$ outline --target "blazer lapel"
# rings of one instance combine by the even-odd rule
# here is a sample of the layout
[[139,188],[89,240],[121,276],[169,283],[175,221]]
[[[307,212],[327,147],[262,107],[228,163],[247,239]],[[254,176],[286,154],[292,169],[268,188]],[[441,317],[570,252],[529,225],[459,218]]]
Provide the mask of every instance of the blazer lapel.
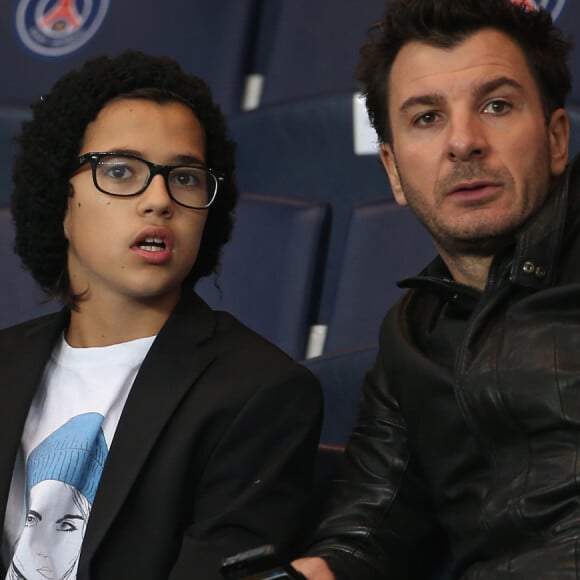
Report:
[[210,349],[195,349],[197,345],[207,340],[212,334],[214,326],[214,314],[196,294],[187,294],[182,299],[160,332],[147,355],[135,380],[121,417],[108,455],[84,538],[79,567],[79,577],[87,577],[90,560],[118,513],[161,431],[186,393],[191,389],[199,376],[215,357],[215,353]]

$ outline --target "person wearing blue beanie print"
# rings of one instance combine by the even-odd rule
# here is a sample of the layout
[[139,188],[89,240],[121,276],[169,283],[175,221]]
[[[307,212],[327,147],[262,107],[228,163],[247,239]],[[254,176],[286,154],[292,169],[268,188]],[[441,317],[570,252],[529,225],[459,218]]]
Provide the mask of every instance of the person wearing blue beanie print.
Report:
[[86,413],[72,418],[45,439],[30,453],[26,468],[26,496],[27,508],[26,525],[18,541],[8,574],[9,579],[40,579],[63,580],[74,577],[84,533],[108,451],[101,425],[104,417],[97,413]]

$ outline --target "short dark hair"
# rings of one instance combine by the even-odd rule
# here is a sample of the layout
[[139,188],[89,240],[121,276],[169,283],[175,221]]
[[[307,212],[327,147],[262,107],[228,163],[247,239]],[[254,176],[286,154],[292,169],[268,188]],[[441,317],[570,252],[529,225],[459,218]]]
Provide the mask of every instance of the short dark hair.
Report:
[[69,72],[55,83],[51,91],[32,106],[33,119],[24,123],[19,139],[20,151],[15,159],[13,172],[14,188],[11,199],[11,206],[16,232],[14,249],[40,286],[51,297],[59,297],[65,304],[74,305],[67,270],[67,241],[64,236],[63,221],[66,212],[72,163],[78,155],[87,126],[107,103],[118,98],[141,98],[158,102],[177,101],[187,105],[199,121],[205,133],[207,165],[223,176],[216,199],[209,209],[197,260],[184,282],[192,285],[200,278],[213,272],[217,267],[222,246],[229,240],[233,224],[232,214],[239,195],[234,176],[235,144],[228,138],[225,120],[220,108],[213,102],[211,91],[203,80],[185,73],[175,61],[169,58],[147,55],[138,51],[127,51],[116,57],[100,57],[87,61],[80,69]]
[[572,45],[553,24],[551,16],[546,10],[526,8],[509,0],[395,0],[388,5],[386,15],[370,28],[370,40],[360,49],[360,58],[355,76],[362,84],[370,120],[382,143],[390,143],[392,139],[388,106],[389,89],[388,82],[393,63],[402,47],[412,41],[418,41],[442,48],[453,48],[481,29],[490,28],[503,32],[522,49],[539,91],[546,120],[558,108],[565,106],[566,98],[571,89],[571,77],[567,62]]

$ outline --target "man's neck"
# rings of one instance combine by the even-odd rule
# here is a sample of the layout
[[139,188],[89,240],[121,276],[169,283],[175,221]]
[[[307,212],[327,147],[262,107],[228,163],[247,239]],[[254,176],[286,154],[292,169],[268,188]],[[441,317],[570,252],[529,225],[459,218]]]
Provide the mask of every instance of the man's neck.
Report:
[[484,290],[492,260],[492,256],[455,256],[451,257],[440,252],[443,260],[457,283],[472,287],[482,291]]

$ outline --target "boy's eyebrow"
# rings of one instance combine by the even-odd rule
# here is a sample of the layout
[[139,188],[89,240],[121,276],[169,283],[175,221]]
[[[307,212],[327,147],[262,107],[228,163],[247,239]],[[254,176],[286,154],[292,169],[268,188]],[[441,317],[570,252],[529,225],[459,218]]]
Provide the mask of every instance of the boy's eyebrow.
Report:
[[[182,154],[174,156],[172,164],[192,164],[205,166],[206,164],[205,160],[201,159],[195,155]],[[132,155],[144,159],[148,160],[142,151],[126,148],[115,148],[107,152],[109,153],[113,153],[121,155]]]
[[205,166],[205,161],[196,156],[190,155],[179,155],[175,157],[175,163],[192,164],[201,165]]

